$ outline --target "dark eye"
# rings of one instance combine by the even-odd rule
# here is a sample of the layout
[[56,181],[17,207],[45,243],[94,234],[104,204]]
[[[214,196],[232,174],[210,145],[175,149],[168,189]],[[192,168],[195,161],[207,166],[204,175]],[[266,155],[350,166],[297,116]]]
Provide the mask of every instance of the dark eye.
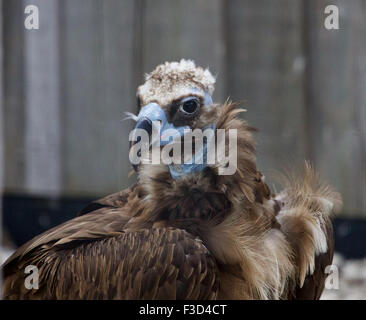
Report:
[[180,109],[184,115],[191,115],[195,114],[199,107],[199,103],[198,99],[194,98],[192,98],[190,99],[182,102]]

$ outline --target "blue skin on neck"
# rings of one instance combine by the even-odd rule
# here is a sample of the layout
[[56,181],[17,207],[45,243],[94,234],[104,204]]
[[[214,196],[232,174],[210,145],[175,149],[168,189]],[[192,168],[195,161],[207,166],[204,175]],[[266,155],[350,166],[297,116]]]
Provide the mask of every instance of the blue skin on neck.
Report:
[[[183,164],[168,165],[169,167],[170,173],[173,179],[177,179],[182,177],[183,176],[191,173],[203,171],[207,166],[207,142],[204,142],[203,145],[202,149],[197,153],[192,156],[192,162],[191,164],[187,164],[183,163]],[[215,130],[217,125],[213,123],[203,128],[203,132],[207,129]],[[203,159],[200,162],[199,159]]]
[[[162,136],[167,130],[174,129],[178,132],[176,136],[169,136],[169,139],[160,139],[160,146],[166,145],[175,139],[184,136],[184,130],[190,130],[190,126],[184,126],[176,127],[171,123],[168,122],[166,115],[164,111],[161,106],[156,103],[150,103],[143,107],[138,115],[137,121],[145,117],[153,121],[160,121],[161,125],[160,136]],[[204,142],[202,150],[199,150],[200,152],[192,156],[192,163],[174,164],[168,165],[171,175],[173,179],[177,179],[182,177],[188,174],[203,171],[207,166],[207,142]],[[212,99],[208,92],[205,92],[204,97],[204,103],[202,107],[206,107],[214,103],[213,102]],[[207,129],[216,130],[216,124],[212,123],[202,129],[204,131]],[[202,92],[196,88],[192,88],[192,92]]]

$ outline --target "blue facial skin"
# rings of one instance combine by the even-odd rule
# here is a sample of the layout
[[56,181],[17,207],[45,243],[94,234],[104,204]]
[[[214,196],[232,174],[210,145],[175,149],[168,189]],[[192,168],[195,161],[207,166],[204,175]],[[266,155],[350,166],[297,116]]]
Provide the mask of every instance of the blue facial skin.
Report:
[[[176,127],[172,124],[168,122],[166,115],[163,109],[156,103],[150,103],[148,104],[142,108],[138,116],[137,122],[141,119],[145,117],[149,119],[153,122],[156,121],[160,121],[161,123],[161,128],[160,135],[162,135],[166,130],[170,129],[174,129],[178,131],[179,132],[179,136],[183,136],[184,135],[184,131],[185,129],[189,129],[189,126],[186,126]],[[170,137],[170,139],[168,140],[161,140],[160,142],[160,146],[163,146],[167,144],[172,141],[175,137]]]
[[[184,135],[184,130],[188,130],[191,128],[188,126],[184,126],[176,127],[171,123],[168,122],[165,112],[158,103],[149,103],[141,109],[138,115],[137,123],[139,123],[139,120],[146,118],[152,121],[160,121],[161,125],[160,138],[160,146],[163,146],[169,143],[173,140]],[[203,148],[203,155],[194,155],[192,160],[192,164],[181,164],[169,165],[170,172],[173,179],[177,179],[181,177],[190,173],[197,172],[201,171],[205,169],[207,165],[207,145],[208,144],[204,143]],[[161,136],[162,136],[165,131],[170,129],[174,129],[178,131],[178,136],[170,136],[168,140],[162,140]],[[213,103],[211,96],[205,91],[204,102],[203,107],[210,105]],[[216,126],[214,123],[203,128],[203,130],[207,129],[211,129],[215,130]],[[195,163],[199,158],[203,158],[202,164]],[[200,89],[192,88],[192,92],[199,92]]]

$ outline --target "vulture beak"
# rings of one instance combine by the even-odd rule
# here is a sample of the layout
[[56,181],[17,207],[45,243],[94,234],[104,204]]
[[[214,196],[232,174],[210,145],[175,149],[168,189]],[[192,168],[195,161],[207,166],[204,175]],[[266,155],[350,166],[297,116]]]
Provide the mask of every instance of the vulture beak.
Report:
[[[140,129],[145,130],[150,137],[150,145],[157,143],[158,146],[163,146],[184,135],[184,130],[189,128],[189,126],[176,127],[172,124],[168,122],[165,111],[156,103],[150,103],[143,107],[137,117],[137,121],[134,129]],[[137,136],[133,143],[131,141],[130,149],[137,143],[141,140],[141,136]],[[134,170],[137,171],[138,165],[133,165]]]
[[135,129],[142,129],[146,131],[149,135],[149,137],[152,133],[152,120],[144,116],[140,118],[139,118],[135,126]]
[[[151,120],[148,118],[144,116],[137,120],[137,122],[135,126],[135,129],[141,129],[145,130],[148,134],[150,137],[152,133],[152,128],[153,124]],[[135,142],[130,142],[130,150],[133,146],[133,145],[141,141],[141,136],[137,136]],[[136,173],[139,165],[133,164],[131,165]]]

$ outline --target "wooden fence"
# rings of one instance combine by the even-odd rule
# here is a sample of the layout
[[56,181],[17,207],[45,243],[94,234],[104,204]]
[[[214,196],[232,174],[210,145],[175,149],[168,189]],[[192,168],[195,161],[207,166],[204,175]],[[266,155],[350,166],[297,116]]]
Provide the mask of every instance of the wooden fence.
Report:
[[[117,191],[132,183],[126,178],[130,168],[128,160],[128,134],[132,124],[123,120],[125,111],[136,112],[135,91],[143,76],[161,62],[183,58],[191,58],[217,75],[216,101],[224,101],[229,95],[232,99],[243,101],[247,112],[244,117],[258,129],[258,167],[270,178],[273,172],[292,166],[299,168],[305,159],[310,159],[321,174],[342,193],[345,202],[344,215],[366,217],[366,2],[362,0],[335,0],[330,3],[339,6],[340,18],[340,30],[327,30],[324,26],[324,8],[331,2],[323,0],[175,0],[2,0],[3,47],[3,128],[5,192],[10,193],[52,196],[98,196]],[[24,8],[28,3],[39,7],[40,30],[26,30],[24,26]]]

